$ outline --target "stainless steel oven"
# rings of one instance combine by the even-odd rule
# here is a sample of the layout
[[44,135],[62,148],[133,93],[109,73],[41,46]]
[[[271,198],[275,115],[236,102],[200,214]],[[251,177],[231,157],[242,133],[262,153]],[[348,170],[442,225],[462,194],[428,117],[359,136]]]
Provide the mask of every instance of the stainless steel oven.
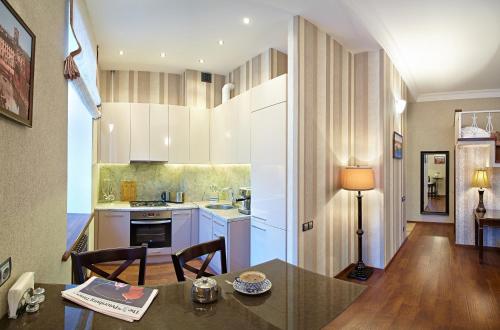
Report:
[[139,246],[144,243],[148,244],[148,248],[160,248],[171,247],[172,233],[172,211],[132,211],[130,218],[130,246]]

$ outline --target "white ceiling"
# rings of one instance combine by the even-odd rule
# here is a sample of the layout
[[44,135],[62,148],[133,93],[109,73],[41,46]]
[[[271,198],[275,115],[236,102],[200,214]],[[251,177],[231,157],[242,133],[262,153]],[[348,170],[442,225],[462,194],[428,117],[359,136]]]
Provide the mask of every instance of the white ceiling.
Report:
[[[178,73],[190,68],[214,73],[225,74],[241,65],[247,60],[271,47],[286,52],[287,42],[288,23],[291,17],[290,13],[263,4],[250,1],[218,0],[86,0],[90,16],[99,46],[99,58],[100,66],[105,69],[126,69],[160,71]],[[243,16],[251,18],[251,22],[248,26],[242,23]],[[218,44],[219,38],[225,41],[223,47]],[[166,52],[166,58],[160,58],[160,52]],[[203,65],[197,61],[201,58],[204,60]],[[124,56],[119,55],[120,50],[124,50]]]
[[[100,66],[109,69],[127,69],[178,72],[188,68],[224,74],[238,66],[248,59],[270,47],[274,47],[286,52],[288,23],[293,15],[302,15],[332,35],[346,47],[354,52],[384,48],[391,58],[409,86],[413,97],[420,100],[471,97],[500,96],[500,0],[269,0],[91,0],[86,0],[96,36],[100,46]],[[245,15],[253,19],[249,26],[242,24],[242,19]],[[217,44],[219,38],[225,41],[224,47]],[[167,53],[166,59],[159,58],[162,51]],[[126,52],[122,57],[117,54],[122,49]],[[205,64],[198,63],[198,58],[204,58]]]
[[500,97],[500,1],[495,0],[346,0],[344,1],[360,19],[373,36],[387,52],[408,84],[413,95],[418,100],[425,100],[467,98],[493,96]]

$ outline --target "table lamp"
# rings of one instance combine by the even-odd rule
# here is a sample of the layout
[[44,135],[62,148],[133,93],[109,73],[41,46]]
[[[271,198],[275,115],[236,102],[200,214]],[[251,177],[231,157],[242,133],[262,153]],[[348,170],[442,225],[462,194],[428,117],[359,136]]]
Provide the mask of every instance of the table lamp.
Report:
[[356,166],[354,167],[347,167],[341,170],[341,185],[343,189],[351,191],[357,191],[358,209],[358,228],[357,232],[358,238],[358,260],[354,269],[349,273],[349,277],[352,278],[365,281],[370,277],[373,272],[373,268],[366,266],[362,259],[362,237],[363,233],[362,224],[362,196],[361,191],[365,191],[374,189],[374,173],[372,168]]
[[478,193],[479,191],[479,201],[478,205],[476,209],[476,212],[481,213],[486,213],[486,210],[483,202],[484,188],[486,188],[490,187],[490,184],[488,176],[487,171],[486,169],[477,169],[474,173],[472,180],[472,186],[475,187],[479,188]]

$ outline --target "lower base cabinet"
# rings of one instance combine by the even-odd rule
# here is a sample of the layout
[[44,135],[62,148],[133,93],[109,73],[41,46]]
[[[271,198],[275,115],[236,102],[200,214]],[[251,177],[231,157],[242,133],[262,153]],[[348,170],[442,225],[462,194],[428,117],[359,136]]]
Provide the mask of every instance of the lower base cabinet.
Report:
[[266,262],[277,258],[286,261],[286,232],[285,230],[270,226],[253,218],[251,219],[251,260],[250,265],[252,266]]
[[[222,236],[225,238],[226,248],[226,259],[228,272],[237,271],[250,267],[250,220],[241,220],[229,222],[225,219],[214,215],[206,211],[200,209],[199,214],[199,242],[201,243],[216,239]],[[218,251],[214,256],[209,266],[216,274],[221,274],[222,270],[220,260],[220,254]]]

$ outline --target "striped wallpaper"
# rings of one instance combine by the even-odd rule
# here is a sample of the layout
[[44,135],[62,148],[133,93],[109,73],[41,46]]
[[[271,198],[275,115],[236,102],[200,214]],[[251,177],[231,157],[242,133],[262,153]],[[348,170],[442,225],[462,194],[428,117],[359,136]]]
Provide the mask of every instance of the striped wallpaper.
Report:
[[183,87],[181,81],[181,75],[175,74],[154,72],[136,71],[116,71],[104,70],[100,72],[100,89],[102,102],[119,102],[142,103],[155,103],[164,104],[183,105],[183,101],[181,96]]
[[158,72],[134,71],[115,71],[105,70],[100,72],[100,87],[102,102],[115,102],[148,103],[179,105],[190,106],[204,108],[211,108],[221,103],[221,90],[225,80],[225,76],[212,74],[212,83],[207,83],[201,82],[201,72],[193,70],[187,70],[181,74],[177,74]]
[[254,57],[235,69],[226,76],[226,81],[233,83],[235,87],[231,94],[231,97],[238,95],[245,91],[266,81],[274,78],[287,72],[287,55],[275,49],[272,48]]
[[[393,130],[403,131],[405,118],[395,115],[392,93],[405,95],[405,86],[384,52],[372,52],[353,55],[331,37],[303,18],[295,16],[293,24],[293,38],[290,59],[291,77],[294,87],[292,104],[298,114],[298,182],[297,213],[299,226],[298,249],[298,264],[307,269],[331,276],[335,275],[357,259],[356,214],[357,207],[355,193],[340,189],[339,176],[341,168],[347,165],[368,165],[373,167],[376,173],[376,189],[363,194],[364,227],[363,252],[365,262],[376,267],[383,268],[402,242],[400,229],[403,216],[400,203],[402,192],[403,169],[402,160],[392,160],[392,138]],[[302,223],[314,220],[314,229],[304,232],[300,230]]]

